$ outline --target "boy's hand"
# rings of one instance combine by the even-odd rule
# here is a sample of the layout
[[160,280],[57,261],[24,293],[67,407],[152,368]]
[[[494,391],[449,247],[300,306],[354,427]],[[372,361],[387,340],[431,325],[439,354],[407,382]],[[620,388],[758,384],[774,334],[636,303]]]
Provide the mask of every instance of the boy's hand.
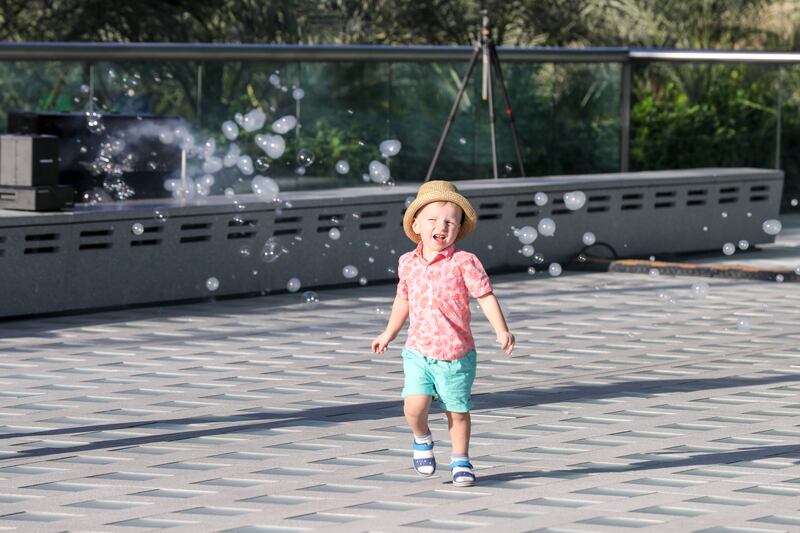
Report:
[[374,353],[384,353],[387,349],[389,344],[393,339],[385,332],[376,337],[372,342],[371,346]]
[[511,355],[515,342],[515,338],[513,334],[508,331],[496,333],[497,341],[501,346],[501,348],[506,354]]

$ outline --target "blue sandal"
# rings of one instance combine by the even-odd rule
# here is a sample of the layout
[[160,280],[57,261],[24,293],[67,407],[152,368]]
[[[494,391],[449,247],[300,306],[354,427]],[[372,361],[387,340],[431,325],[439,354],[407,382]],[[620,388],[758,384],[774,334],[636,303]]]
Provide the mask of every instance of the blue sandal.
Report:
[[[430,477],[435,473],[436,467],[436,462],[435,457],[433,454],[433,443],[427,444],[419,444],[415,441],[412,441],[412,446],[414,451],[423,452],[430,452],[425,457],[417,458],[412,458],[413,467],[416,473],[424,477]],[[430,472],[426,471],[430,468]]]
[[462,487],[467,487],[475,485],[476,478],[472,470],[473,466],[469,461],[463,460],[459,460],[457,461],[451,462],[450,466],[452,474],[452,482],[453,486]]

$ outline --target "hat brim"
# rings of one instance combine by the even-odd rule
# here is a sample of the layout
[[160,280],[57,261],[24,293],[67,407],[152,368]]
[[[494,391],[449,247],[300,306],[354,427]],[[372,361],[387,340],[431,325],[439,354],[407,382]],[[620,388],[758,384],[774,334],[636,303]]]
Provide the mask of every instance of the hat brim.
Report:
[[456,238],[456,242],[465,238],[474,231],[477,221],[477,217],[474,209],[470,203],[465,197],[458,193],[453,191],[433,191],[418,197],[409,205],[404,215],[403,224],[404,230],[409,239],[415,243],[419,243],[421,239],[419,235],[413,231],[412,227],[414,219],[419,211],[424,207],[430,203],[437,202],[451,202],[460,207],[463,213],[463,217],[459,233]]

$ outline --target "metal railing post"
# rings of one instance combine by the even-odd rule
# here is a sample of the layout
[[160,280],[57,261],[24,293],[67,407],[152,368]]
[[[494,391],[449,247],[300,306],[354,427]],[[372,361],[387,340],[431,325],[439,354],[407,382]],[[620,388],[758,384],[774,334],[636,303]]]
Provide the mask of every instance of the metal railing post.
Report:
[[782,126],[782,79],[783,67],[779,65],[778,68],[777,84],[776,91],[777,92],[776,99],[776,131],[775,164],[776,169],[781,169],[781,148]]
[[631,77],[632,63],[629,61],[622,62],[620,86],[620,117],[619,160],[619,172],[625,172],[629,171],[630,135],[631,94]]
[[198,62],[197,69],[197,76],[196,99],[196,119],[198,123],[201,123],[202,113],[202,96],[203,74],[203,64]]

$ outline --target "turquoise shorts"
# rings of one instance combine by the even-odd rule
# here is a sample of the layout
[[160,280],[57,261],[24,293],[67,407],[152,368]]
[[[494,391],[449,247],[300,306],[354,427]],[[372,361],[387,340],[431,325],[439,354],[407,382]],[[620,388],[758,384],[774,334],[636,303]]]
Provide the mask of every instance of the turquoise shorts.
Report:
[[402,351],[404,374],[404,387],[402,393],[403,398],[414,395],[428,395],[436,399],[442,408],[447,411],[461,413],[469,412],[473,406],[471,398],[471,390],[476,374],[476,351],[472,351],[460,359],[450,361],[428,358],[416,350],[405,348]]

